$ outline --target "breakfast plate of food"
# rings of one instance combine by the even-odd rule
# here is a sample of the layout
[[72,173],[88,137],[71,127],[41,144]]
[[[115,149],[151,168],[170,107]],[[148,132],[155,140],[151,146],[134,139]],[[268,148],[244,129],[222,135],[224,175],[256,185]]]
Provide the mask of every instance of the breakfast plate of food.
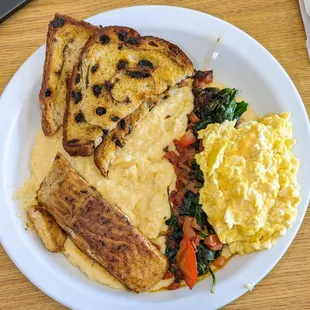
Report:
[[310,148],[310,134],[308,118],[301,99],[294,85],[282,67],[259,43],[237,28],[210,15],[182,8],[161,6],[142,6],[125,8],[103,13],[83,21],[58,13],[52,16],[48,26],[46,44],[37,50],[18,70],[2,94],[0,106],[0,168],[0,225],[1,243],[18,268],[40,289],[59,302],[73,309],[97,309],[103,305],[116,309],[185,309],[203,303],[207,309],[216,309],[230,302],[249,290],[269,272],[286,251],[298,230],[308,205],[310,189],[310,176],[306,170]]

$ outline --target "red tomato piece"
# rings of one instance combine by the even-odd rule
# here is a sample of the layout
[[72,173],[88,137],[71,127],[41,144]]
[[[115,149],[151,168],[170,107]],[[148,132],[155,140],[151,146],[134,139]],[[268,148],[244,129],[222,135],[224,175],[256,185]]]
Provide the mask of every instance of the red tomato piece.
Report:
[[180,287],[180,282],[174,282],[170,284],[167,288],[169,290],[174,290]]
[[176,259],[178,265],[184,277],[184,279],[187,285],[192,289],[196,282],[198,277],[197,265],[196,256],[193,245],[192,244],[189,238],[185,235],[184,235],[182,240],[180,244],[180,248],[177,254]]
[[[185,149],[186,148],[181,145],[179,143],[178,145],[179,141],[177,140],[175,141],[174,139],[174,143],[178,152],[181,154],[182,153],[184,153]],[[177,144],[176,141],[178,141],[178,142]]]
[[221,255],[213,261],[212,264],[213,265],[218,268],[222,267],[227,263],[227,259],[223,256]]
[[183,220],[183,230],[184,236],[185,236],[191,241],[195,241],[196,239],[196,233],[192,227],[191,225],[192,221],[193,218],[189,216],[185,216]]
[[216,234],[212,234],[207,237],[204,242],[211,251],[217,251],[222,249],[223,245],[220,241],[217,235]]
[[173,273],[171,271],[167,271],[163,278],[164,279],[168,279],[173,277]]
[[191,123],[196,123],[200,121],[200,120],[196,115],[194,112],[191,112],[188,117]]
[[181,146],[185,147],[190,145],[194,143],[195,143],[196,139],[196,138],[192,131],[188,131],[180,138],[179,142]]

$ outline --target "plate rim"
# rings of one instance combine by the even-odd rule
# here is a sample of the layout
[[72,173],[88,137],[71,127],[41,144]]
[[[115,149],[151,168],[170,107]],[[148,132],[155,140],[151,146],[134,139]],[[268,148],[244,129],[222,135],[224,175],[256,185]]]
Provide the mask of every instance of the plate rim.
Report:
[[[278,68],[291,85],[292,91],[302,104],[304,117],[307,117],[307,112],[300,96],[294,84],[284,69],[269,51],[253,38],[243,31],[235,26],[219,18],[203,12],[180,7],[160,5],[141,5],[139,6],[132,6],[123,8],[119,8],[99,13],[86,19],[86,21],[90,21],[96,17],[121,11],[129,11],[135,9],[163,9],[184,11],[184,13],[191,12],[191,14],[196,14],[207,15],[208,18],[215,19],[217,22],[224,23],[226,27],[232,27],[236,31],[247,37],[250,40],[268,56]],[[28,279],[30,281],[47,295],[68,307],[72,307],[72,303],[65,301],[65,299],[57,295],[53,294],[39,283],[33,279],[32,272],[23,268],[13,253],[14,252],[3,237],[2,225],[0,225],[0,240],[6,252],[17,267]],[[308,204],[303,210],[301,219],[295,228],[292,237],[287,242],[283,251],[280,252],[270,265],[257,279],[256,284],[269,273],[272,269],[279,261],[293,241],[299,229],[307,209]],[[12,85],[20,72],[31,60],[36,58],[36,56],[43,49],[45,44],[44,44],[36,50],[19,68],[13,76],[5,88],[1,96],[0,103],[0,110],[3,109],[4,103],[4,98],[6,98],[6,94],[10,89],[10,85]],[[245,293],[243,290],[242,292],[224,300],[216,306],[220,307],[236,299]],[[6,155],[4,151],[0,153],[0,167],[3,166],[7,159]],[[5,192],[6,188],[4,187],[5,182],[2,184],[4,177],[0,179],[0,194],[1,191]],[[1,141],[0,140],[0,145],[5,145],[4,141],[9,140],[10,134]],[[310,128],[308,123],[307,129],[307,133],[310,137]],[[3,124],[0,122],[0,128],[1,130]],[[308,190],[308,203],[309,201],[309,188]],[[16,114],[15,122],[18,117]],[[2,200],[1,195],[0,196],[0,201]],[[0,224],[2,220],[0,216]],[[0,208],[3,209],[3,208],[0,204]],[[12,125],[12,132],[14,125]]]

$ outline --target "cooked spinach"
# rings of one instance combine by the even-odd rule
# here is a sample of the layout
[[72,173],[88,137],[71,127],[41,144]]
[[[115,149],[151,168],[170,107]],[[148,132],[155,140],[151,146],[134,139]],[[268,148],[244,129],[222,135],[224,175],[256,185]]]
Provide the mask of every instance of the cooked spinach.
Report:
[[227,120],[231,121],[237,119],[237,121],[240,117],[247,109],[248,104],[244,101],[240,102],[235,101],[239,90],[227,88],[222,89],[211,87],[199,91],[195,95],[195,107],[194,111],[200,120],[200,122],[196,124],[195,128],[194,128],[196,132],[207,127],[208,124],[215,123],[221,123]]
[[198,182],[202,184],[204,183],[204,178],[203,173],[200,168],[200,167],[196,162],[196,160],[194,160],[192,164],[192,169],[194,172],[195,177]]
[[[221,123],[227,120],[238,120],[247,109],[248,104],[244,101],[240,102],[236,101],[238,90],[227,88],[221,90],[218,88],[211,87],[203,89],[194,90],[195,101],[194,106],[194,112],[200,120],[194,127],[194,132],[196,135],[198,131],[205,128],[212,123]],[[180,216],[188,216],[195,217],[198,224],[202,229],[208,228],[208,233],[201,231],[200,236],[204,239],[210,234],[215,234],[214,230],[207,220],[207,216],[199,203],[199,193],[195,194],[190,191],[186,191],[181,207],[178,210]],[[165,253],[169,260],[169,270],[175,273],[177,271],[176,256],[181,241],[183,237],[183,230],[171,209],[172,217],[165,222],[170,227],[166,244],[166,249]],[[213,280],[211,291],[213,294],[216,281],[214,274],[209,266],[221,253],[221,251],[212,251],[206,246],[202,240],[198,246],[196,254],[197,262],[197,267],[199,275],[203,275],[210,272]],[[204,184],[204,178],[203,173],[194,159],[191,168],[196,180],[199,184]],[[199,139],[193,146],[198,150],[199,146]],[[169,188],[168,190],[168,198],[169,196]]]
[[176,255],[179,248],[179,245],[183,237],[183,233],[182,226],[181,228],[178,224],[177,216],[173,215],[165,222],[170,228],[170,232],[167,239],[166,243],[166,247],[165,254],[167,257],[169,261],[169,267],[170,271],[175,272],[176,270],[170,265],[175,265],[176,263]]
[[178,223],[177,220],[176,215],[175,217],[172,213],[172,215],[169,219],[165,221],[166,225],[171,226],[172,228],[176,227]]
[[[209,233],[211,234],[215,233],[212,227],[207,220],[207,216],[203,210],[201,205],[199,202],[199,193],[195,194],[188,190],[185,194],[182,204],[179,209],[179,216],[188,216],[195,217],[198,225],[203,229],[206,226]],[[176,266],[176,257],[179,247],[179,245],[183,237],[183,233],[182,226],[179,225],[178,219],[172,212],[172,216],[164,223],[170,227],[170,231],[167,238],[165,254],[169,261],[169,270],[173,272],[173,273],[177,271]],[[196,252],[198,272],[200,276],[208,272],[210,264],[214,259],[220,255],[220,251],[213,252],[207,248],[207,247],[202,240],[197,248],[197,254]],[[203,182],[203,175],[198,165],[194,161],[192,167],[196,172],[200,171],[202,176],[197,181]],[[207,237],[206,233],[201,233],[203,238]],[[169,195],[169,189],[168,192]]]
[[185,195],[184,199],[180,208],[179,209],[179,214],[181,215],[195,217],[198,224],[202,229],[205,224],[206,226],[207,218],[207,217],[205,213],[202,209],[202,207],[199,203],[199,194],[193,194],[192,192],[188,191]]
[[[207,220],[207,216],[199,203],[199,194],[194,194],[189,191],[187,191],[181,206],[179,209],[179,216],[188,216],[195,217],[198,224],[202,229],[206,226],[210,234],[215,233],[212,227]],[[178,220],[176,216],[172,214],[171,218],[166,221],[166,223],[170,228],[170,232],[167,239],[165,253],[169,261],[170,271],[174,272],[177,270],[173,267],[176,263],[176,255],[179,248],[179,245],[183,237],[183,231],[181,226],[179,226]],[[208,272],[210,263],[219,256],[221,251],[214,252],[208,249],[202,240],[197,248],[197,253],[196,253],[198,272],[200,276]],[[206,233],[201,232],[203,238],[207,237]]]
[[215,260],[220,254],[220,251],[212,252],[214,251],[209,250],[207,246],[203,243],[198,246],[196,255],[197,259],[198,272],[200,276],[208,272],[208,269],[211,262]]
[[188,191],[187,191],[184,197],[184,199],[180,208],[179,209],[179,214],[181,215],[185,215],[194,217],[197,207],[199,203],[199,197],[196,197],[199,195],[194,195],[192,192]]

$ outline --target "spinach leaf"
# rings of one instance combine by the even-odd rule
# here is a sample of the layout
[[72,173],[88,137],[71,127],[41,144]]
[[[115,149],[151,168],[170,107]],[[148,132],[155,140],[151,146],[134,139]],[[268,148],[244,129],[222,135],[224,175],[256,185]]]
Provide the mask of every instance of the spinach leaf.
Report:
[[239,90],[227,88],[222,89],[211,87],[201,90],[195,94],[195,107],[194,111],[195,113],[201,121],[194,128],[196,132],[207,127],[208,124],[215,123],[221,123],[227,120],[231,121],[237,119],[237,121],[240,117],[247,109],[248,104],[244,101],[240,102],[236,102],[236,98]]
[[168,248],[167,246],[165,253],[165,254],[167,257],[169,261],[169,263],[170,265],[174,263],[175,263],[176,259],[176,257],[178,249],[176,248],[172,249],[174,248]]
[[199,203],[199,194],[193,194],[192,192],[188,191],[185,195],[184,199],[180,208],[179,209],[179,214],[184,216],[188,216],[195,217],[198,224],[202,229],[205,224],[206,226],[207,218],[207,217],[203,210],[201,205]]
[[234,113],[235,116],[234,119],[239,119],[242,114],[247,111],[247,106],[249,105],[245,102],[244,101],[237,103],[237,106]]
[[212,286],[210,292],[213,294],[215,292],[216,282],[216,278],[214,274],[214,273],[210,267],[209,270],[209,271],[212,277]]
[[207,224],[207,216],[203,210],[200,204],[199,207],[196,208],[195,213],[195,217],[198,225],[202,228]]
[[211,262],[215,260],[215,259],[219,254],[208,249],[206,245],[202,244],[198,246],[196,255],[197,259],[198,272],[200,276],[208,272],[208,269]]
[[197,205],[198,203],[199,205],[199,196],[192,193],[193,192],[187,191],[185,194],[184,199],[180,208],[179,209],[179,214],[181,215],[192,216],[192,218],[195,214],[195,212]]

